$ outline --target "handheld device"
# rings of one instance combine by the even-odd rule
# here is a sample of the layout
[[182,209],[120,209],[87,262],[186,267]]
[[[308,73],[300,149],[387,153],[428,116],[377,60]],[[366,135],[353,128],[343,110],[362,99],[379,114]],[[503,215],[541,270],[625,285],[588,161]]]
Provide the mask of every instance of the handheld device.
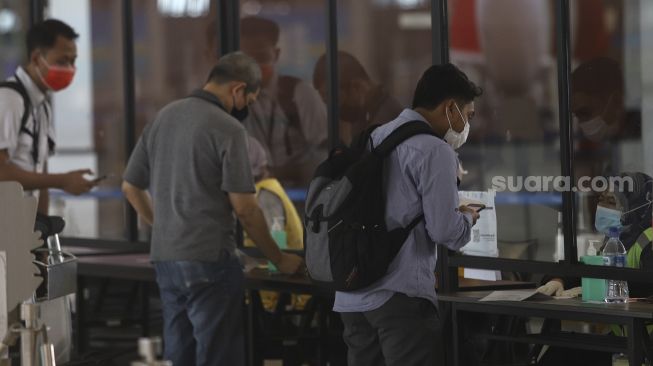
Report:
[[476,211],[477,212],[479,212],[487,208],[484,204],[471,203],[466,206]]
[[107,175],[103,175],[101,176],[100,176],[94,179],[93,180],[94,183],[98,183],[108,178],[108,176]]

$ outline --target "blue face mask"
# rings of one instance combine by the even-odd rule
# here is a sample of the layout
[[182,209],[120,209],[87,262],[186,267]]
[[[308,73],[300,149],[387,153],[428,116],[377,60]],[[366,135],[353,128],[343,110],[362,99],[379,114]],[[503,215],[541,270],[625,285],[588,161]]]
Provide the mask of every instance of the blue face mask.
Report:
[[623,226],[621,222],[622,212],[618,210],[605,207],[599,205],[597,207],[595,221],[595,227],[598,232],[608,235],[610,227],[617,227],[620,231]]

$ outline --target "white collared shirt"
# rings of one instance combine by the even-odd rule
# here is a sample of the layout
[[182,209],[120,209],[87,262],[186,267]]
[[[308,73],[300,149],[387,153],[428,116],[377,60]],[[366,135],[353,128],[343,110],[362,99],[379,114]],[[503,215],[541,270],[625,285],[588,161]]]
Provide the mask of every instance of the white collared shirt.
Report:
[[35,164],[32,154],[33,146],[33,138],[27,133],[21,131],[21,122],[24,112],[24,102],[21,96],[13,89],[4,87],[0,88],[0,150],[7,149],[10,162],[25,170],[42,173],[48,157],[54,153],[54,146],[55,138],[51,107],[49,101],[50,97],[48,92],[42,92],[23,68],[19,66],[15,74],[6,80],[15,81],[17,77],[24,86],[30,99],[32,109],[29,113],[25,127],[32,134],[35,130],[35,117],[37,122],[36,126],[40,126],[38,150],[38,159]]

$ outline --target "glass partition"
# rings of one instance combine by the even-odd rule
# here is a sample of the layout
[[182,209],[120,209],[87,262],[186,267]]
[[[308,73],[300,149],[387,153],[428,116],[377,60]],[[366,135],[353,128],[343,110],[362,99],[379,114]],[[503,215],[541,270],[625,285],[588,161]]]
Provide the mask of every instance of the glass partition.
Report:
[[28,2],[19,0],[11,0],[0,3],[0,40],[0,72],[3,79],[13,74],[18,66],[26,57],[25,35],[29,26],[29,9]]
[[286,1],[270,0],[260,1],[240,0],[240,49],[255,59],[261,67],[263,78],[263,87],[257,101],[249,109],[249,117],[243,122],[251,136],[258,140],[265,150],[270,171],[286,188],[291,199],[301,207],[306,188],[318,164],[326,158],[328,139],[326,107],[311,82],[318,59],[325,51],[326,27],[325,2],[318,0]]
[[564,258],[564,242],[561,227],[562,196],[558,177],[561,175],[557,86],[557,59],[554,44],[556,34],[554,4],[552,0],[451,0],[449,4],[450,61],[459,67],[476,83],[484,89],[484,93],[476,102],[476,115],[472,122],[468,141],[459,151],[459,158],[462,164],[460,189],[475,191],[496,190],[494,213],[497,221],[497,251],[488,250],[486,255],[512,259],[525,259],[541,261],[557,261]]
[[121,178],[125,160],[124,107],[123,95],[121,2],[102,2],[86,0],[51,0],[49,4],[49,17],[60,19],[71,25],[80,36],[76,42],[78,54],[75,79],[69,88],[53,95],[54,120],[57,138],[57,152],[49,162],[49,171],[56,172],[90,168],[98,176],[108,176],[97,188],[83,196],[75,197],[56,190],[51,192],[50,213],[64,217],[66,221],[64,236],[88,238],[126,239],[125,204],[120,190]]
[[[421,75],[432,63],[431,20],[430,1],[398,2],[381,2],[377,0],[341,0],[337,2],[338,10],[338,40],[339,92],[339,123],[340,141],[349,144],[352,139],[371,125],[387,123],[397,117],[403,109],[411,105],[414,89]],[[314,84],[326,101],[326,75],[314,74]]]
[[[651,147],[653,140],[652,87],[653,73],[646,66],[653,56],[650,47],[653,36],[649,17],[653,8],[648,1],[622,1],[611,0],[599,2],[572,1],[572,38],[571,109],[573,114],[575,179],[587,181],[586,190],[576,193],[577,209],[577,249],[579,257],[587,253],[590,245],[599,250],[610,226],[619,226],[621,240],[629,252],[650,242],[651,212],[651,197],[653,186],[653,164]],[[638,269],[640,263],[634,259],[627,264]]]

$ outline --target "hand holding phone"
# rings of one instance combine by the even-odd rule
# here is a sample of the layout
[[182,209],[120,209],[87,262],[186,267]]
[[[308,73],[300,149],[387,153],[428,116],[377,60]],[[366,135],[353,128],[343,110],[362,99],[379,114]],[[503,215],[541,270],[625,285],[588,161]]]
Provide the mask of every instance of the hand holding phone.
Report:
[[486,205],[483,204],[471,203],[466,206],[472,209],[478,213],[486,208]]
[[114,176],[111,174],[103,174],[105,175],[101,175],[92,180],[92,181],[94,184],[98,184],[103,181],[109,178],[111,178]]

